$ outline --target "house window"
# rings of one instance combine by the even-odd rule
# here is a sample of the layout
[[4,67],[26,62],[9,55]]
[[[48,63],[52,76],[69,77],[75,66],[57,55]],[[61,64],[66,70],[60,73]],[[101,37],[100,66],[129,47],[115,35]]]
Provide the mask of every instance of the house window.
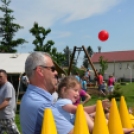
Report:
[[127,69],[129,69],[129,63],[127,63]]
[[122,65],[123,64],[119,63],[119,69],[122,69]]

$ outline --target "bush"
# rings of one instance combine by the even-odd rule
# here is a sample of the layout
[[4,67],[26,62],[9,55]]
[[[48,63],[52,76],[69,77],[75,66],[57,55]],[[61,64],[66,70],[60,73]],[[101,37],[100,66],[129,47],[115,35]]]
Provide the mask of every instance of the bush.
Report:
[[121,85],[120,84],[116,84],[114,88],[115,88],[112,94],[110,94],[107,96],[110,101],[113,97],[114,99],[115,97],[116,101],[119,101],[121,96],[122,96],[123,92],[122,94],[121,87]]

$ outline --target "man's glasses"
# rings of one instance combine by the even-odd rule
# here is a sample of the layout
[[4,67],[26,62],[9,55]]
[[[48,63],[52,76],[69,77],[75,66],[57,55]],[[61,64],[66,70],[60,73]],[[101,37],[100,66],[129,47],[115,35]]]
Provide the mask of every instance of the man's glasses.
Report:
[[56,67],[54,66],[48,67],[50,66],[39,65],[44,68],[49,69],[53,72],[56,71]]

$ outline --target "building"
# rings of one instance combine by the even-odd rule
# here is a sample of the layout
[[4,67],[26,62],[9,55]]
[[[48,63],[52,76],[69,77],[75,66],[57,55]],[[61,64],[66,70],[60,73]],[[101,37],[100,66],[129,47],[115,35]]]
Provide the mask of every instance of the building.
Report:
[[114,75],[116,78],[117,79],[121,79],[119,78],[126,79],[129,81],[133,81],[131,80],[134,79],[134,50],[123,51],[119,51],[105,52],[101,52],[101,50],[97,51],[99,52],[94,53],[92,57],[91,56],[91,60],[95,67],[98,71],[101,69],[99,62],[100,55],[101,56],[108,61],[108,68],[105,72],[104,77],[106,80],[110,74]]

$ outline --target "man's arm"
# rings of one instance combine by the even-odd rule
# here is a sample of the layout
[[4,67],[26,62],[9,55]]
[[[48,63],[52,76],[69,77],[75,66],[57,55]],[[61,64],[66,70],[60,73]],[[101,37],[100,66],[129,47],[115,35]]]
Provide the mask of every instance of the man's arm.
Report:
[[6,98],[0,105],[0,110],[8,106],[9,104],[10,98]]

